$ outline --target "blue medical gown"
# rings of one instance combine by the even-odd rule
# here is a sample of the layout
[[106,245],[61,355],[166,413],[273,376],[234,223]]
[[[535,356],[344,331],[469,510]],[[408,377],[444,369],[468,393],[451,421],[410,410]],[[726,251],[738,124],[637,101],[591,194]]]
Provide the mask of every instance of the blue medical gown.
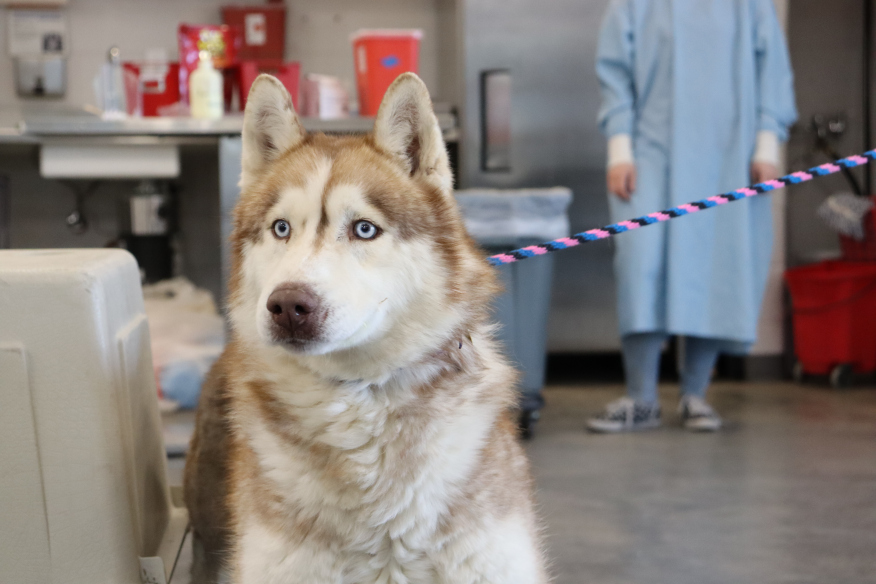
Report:
[[[612,0],[605,17],[600,35],[596,68],[604,98],[598,121],[605,135],[631,134],[638,176],[637,189],[628,203],[609,195],[612,221],[619,221],[735,189],[750,183],[750,165],[758,130],[770,130],[785,141],[788,127],[796,120],[791,63],[771,0]],[[734,203],[616,236],[615,268],[618,290],[619,327],[622,334],[656,331],[728,340],[726,351],[742,352],[754,341],[770,261],[772,237],[771,203],[768,195]]]

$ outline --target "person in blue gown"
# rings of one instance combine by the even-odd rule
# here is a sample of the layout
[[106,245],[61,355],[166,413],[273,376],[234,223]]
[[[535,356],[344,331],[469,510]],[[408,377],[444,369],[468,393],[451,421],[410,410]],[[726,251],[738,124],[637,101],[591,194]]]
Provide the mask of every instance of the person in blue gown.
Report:
[[[596,69],[601,85],[600,127],[608,139],[608,184],[612,222],[628,219],[773,178],[778,176],[779,148],[796,116],[791,65],[785,41],[771,0],[611,0],[600,32]],[[680,413],[685,426],[694,430],[717,430],[722,420],[703,399],[719,352],[742,354],[755,342],[758,318],[767,277],[773,239],[770,197],[756,197],[624,234],[616,238],[615,269],[618,293],[618,311],[628,395],[608,405],[605,411],[587,422],[592,431],[619,431],[659,426],[660,422],[657,387],[660,352],[668,336],[684,337]]]

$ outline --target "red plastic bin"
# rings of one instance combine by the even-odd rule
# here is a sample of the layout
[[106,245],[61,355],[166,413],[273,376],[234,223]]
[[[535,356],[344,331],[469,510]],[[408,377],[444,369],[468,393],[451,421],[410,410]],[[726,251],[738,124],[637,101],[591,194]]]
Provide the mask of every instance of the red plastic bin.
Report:
[[255,80],[260,73],[269,73],[275,76],[286,88],[292,98],[295,111],[300,112],[299,104],[300,68],[300,62],[281,63],[275,68],[260,67],[259,63],[254,61],[244,61],[239,63],[236,69],[237,76],[236,87],[239,93],[240,111],[244,110],[250,89]]
[[[141,115],[145,117],[152,117],[159,116],[159,109],[175,104],[180,101],[179,78],[179,63],[168,63],[163,83],[159,80],[152,79],[141,84]],[[131,62],[123,62],[124,69],[139,80],[141,71],[141,63]],[[129,97],[128,113],[133,114],[137,104],[131,102]]]
[[419,46],[422,35],[421,30],[387,29],[359,30],[350,37],[353,47],[360,115],[365,116],[376,116],[381,102],[386,91],[393,81],[401,74],[407,72],[418,73],[419,61]]
[[876,262],[826,261],[787,270],[785,276],[792,298],[795,353],[806,374],[827,375],[840,365],[851,365],[856,373],[876,372]]

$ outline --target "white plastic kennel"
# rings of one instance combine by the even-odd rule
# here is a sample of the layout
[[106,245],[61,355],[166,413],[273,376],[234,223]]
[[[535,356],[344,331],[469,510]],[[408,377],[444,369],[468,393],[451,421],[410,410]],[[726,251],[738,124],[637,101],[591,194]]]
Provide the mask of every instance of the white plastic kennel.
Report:
[[188,514],[171,504],[147,327],[137,265],[132,255],[120,250],[0,250],[0,497],[0,582],[23,584],[166,583],[184,535]]

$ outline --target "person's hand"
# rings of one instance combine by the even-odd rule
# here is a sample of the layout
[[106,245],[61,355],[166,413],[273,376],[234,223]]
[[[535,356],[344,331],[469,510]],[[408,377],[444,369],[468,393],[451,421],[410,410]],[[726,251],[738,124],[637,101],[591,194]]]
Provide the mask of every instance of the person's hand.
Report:
[[630,163],[620,163],[610,167],[607,172],[607,182],[609,191],[624,201],[628,201],[636,188],[637,172],[634,164]]
[[751,178],[753,183],[755,184],[777,179],[779,176],[779,172],[776,165],[766,162],[753,161],[751,164]]

